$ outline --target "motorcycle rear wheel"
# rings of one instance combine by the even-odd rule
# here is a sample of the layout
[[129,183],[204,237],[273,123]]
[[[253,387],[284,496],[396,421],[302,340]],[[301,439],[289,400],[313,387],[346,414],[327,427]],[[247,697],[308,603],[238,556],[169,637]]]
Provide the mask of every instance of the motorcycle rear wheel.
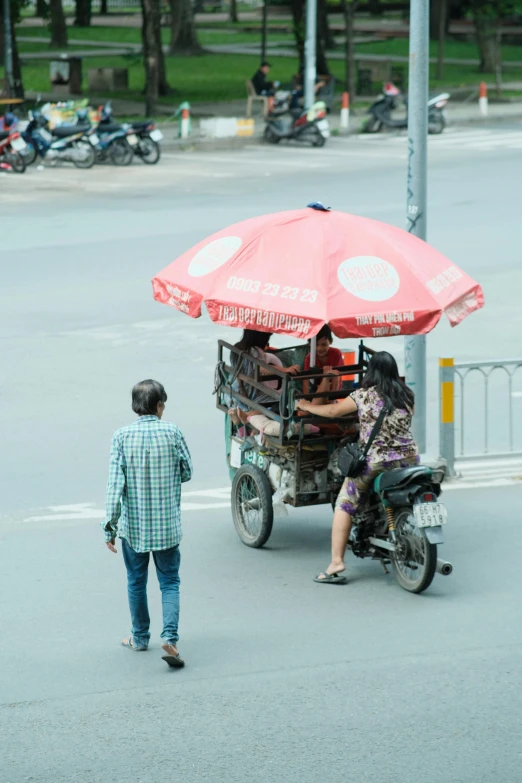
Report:
[[436,135],[442,133],[445,127],[445,122],[444,117],[440,111],[435,112],[430,112],[428,119],[428,133]]
[[398,510],[395,515],[396,551],[390,554],[391,563],[394,569],[396,578],[400,586],[407,591],[418,594],[424,591],[430,586],[436,572],[437,554],[437,546],[429,543],[425,531],[417,527],[413,519],[412,507],[406,507]]
[[125,139],[116,139],[111,145],[109,149],[110,157],[114,165],[121,166],[127,166],[132,162],[134,155],[133,149]]
[[148,137],[140,139],[137,155],[138,154],[140,156],[145,164],[152,165],[156,164],[160,158],[160,148],[159,144]]
[[28,143],[27,150],[23,157],[25,161],[26,166],[32,165],[36,160],[38,156],[36,149],[33,144]]
[[263,136],[264,140],[268,143],[276,144],[280,142],[281,137],[276,134],[270,127],[271,126],[266,126]]
[[76,150],[80,149],[84,152],[84,156],[81,160],[73,156],[72,161],[75,167],[81,169],[90,169],[94,165],[96,158],[96,153],[94,149],[90,143],[84,142],[86,143],[80,143],[76,145]]
[[318,128],[316,126],[316,132],[314,138],[312,142],[312,146],[317,148],[322,147],[325,145],[326,139]]
[[368,119],[364,127],[364,133],[376,133],[380,131],[383,124],[372,114]]
[[19,153],[15,152],[10,152],[12,153],[8,153],[4,156],[7,163],[11,166],[13,171],[17,173],[24,173],[26,169],[26,162],[23,156]]

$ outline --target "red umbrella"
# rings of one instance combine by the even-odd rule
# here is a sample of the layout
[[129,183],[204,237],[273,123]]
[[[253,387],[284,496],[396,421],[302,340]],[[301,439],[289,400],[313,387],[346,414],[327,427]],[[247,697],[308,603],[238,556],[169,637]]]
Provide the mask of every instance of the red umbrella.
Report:
[[480,285],[435,249],[403,230],[384,223],[324,208],[316,203],[311,208],[266,215],[241,222],[218,232],[186,252],[152,279],[154,298],[194,317],[200,317],[204,302],[212,320],[217,324],[286,334],[298,338],[310,338],[327,322],[338,337],[372,337],[426,333],[433,329],[444,311],[453,327],[485,303]]

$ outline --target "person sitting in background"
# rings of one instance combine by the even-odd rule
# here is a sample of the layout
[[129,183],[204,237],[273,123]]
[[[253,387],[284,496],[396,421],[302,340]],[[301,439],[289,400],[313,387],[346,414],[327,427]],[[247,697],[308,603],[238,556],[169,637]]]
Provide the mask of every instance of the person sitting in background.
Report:
[[[301,65],[299,72],[295,79],[294,89],[292,91],[292,96],[290,106],[291,109],[297,109],[299,106],[299,102],[304,96],[304,65]],[[316,80],[314,88],[314,94],[316,97],[318,93],[326,84],[327,82],[316,76]]]
[[[316,342],[316,358],[314,368],[323,372],[324,378],[320,380],[315,379],[303,381],[303,394],[337,391],[341,389],[342,381],[338,371],[332,368],[344,365],[344,360],[341,351],[337,348],[332,347],[333,337],[330,327],[328,325],[324,325],[317,335]],[[319,397],[313,400],[313,403],[317,405],[328,404],[330,400],[324,397]],[[304,370],[310,370],[311,354],[309,354],[305,357],[304,366]]]
[[256,72],[252,78],[252,83],[257,95],[268,96],[273,96],[278,83],[269,81],[266,79],[271,67],[268,62],[264,61]]
[[[234,347],[247,354],[242,360],[239,372],[243,375],[253,378],[255,377],[255,363],[251,359],[257,359],[266,363],[276,364],[276,362],[269,362],[265,350],[272,334],[249,329],[245,329],[242,338]],[[252,402],[251,407],[239,401],[236,408],[231,408],[228,413],[234,424],[245,424],[248,415],[256,414],[255,407],[256,402],[278,414],[278,403],[274,397],[264,393],[255,387],[248,384],[237,378],[232,385],[233,390],[248,398]],[[278,366],[279,370],[284,373],[295,374],[300,368],[296,365],[288,368]],[[240,359],[235,352],[231,357],[231,365],[237,371]],[[273,374],[269,370],[261,367],[260,376]],[[266,386],[274,384],[276,389],[279,381],[267,381]]]

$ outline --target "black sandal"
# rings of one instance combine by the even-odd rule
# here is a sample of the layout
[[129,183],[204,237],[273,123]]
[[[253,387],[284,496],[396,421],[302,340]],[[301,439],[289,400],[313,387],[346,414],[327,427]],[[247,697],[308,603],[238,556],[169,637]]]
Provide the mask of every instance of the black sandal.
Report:
[[338,572],[331,574],[327,574],[325,570],[315,577],[314,578],[314,582],[325,584],[347,584],[347,578],[344,574],[344,572]]

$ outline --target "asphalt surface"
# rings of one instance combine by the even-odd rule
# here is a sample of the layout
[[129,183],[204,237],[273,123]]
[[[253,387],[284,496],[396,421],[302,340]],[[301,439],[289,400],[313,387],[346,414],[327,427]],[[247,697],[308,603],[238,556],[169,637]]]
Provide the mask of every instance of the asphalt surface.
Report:
[[[324,151],[252,148],[242,153],[172,155],[153,168],[33,171],[0,179],[3,284],[0,289],[2,470],[0,477],[0,601],[4,631],[0,648],[0,781],[49,783],[176,780],[184,781],[369,781],[393,783],[405,780],[514,783],[520,779],[520,573],[517,550],[520,487],[448,492],[449,523],[442,555],[455,564],[453,576],[439,577],[421,598],[407,594],[377,564],[349,559],[351,582],[345,587],[315,586],[310,577],[327,564],[330,515],[326,507],[278,519],[267,551],[250,551],[238,541],[226,505],[221,416],[213,410],[212,384],[217,337],[234,333],[155,304],[149,280],[172,258],[218,228],[249,216],[299,206],[317,198],[333,207],[404,225],[406,146],[389,138],[370,142],[335,139]],[[110,437],[115,428],[131,420],[129,391],[134,381],[157,376],[169,393],[167,416],[182,425],[197,466],[185,508],[182,577],[181,649],[189,664],[183,672],[170,671],[160,659],[158,591],[151,573],[154,646],[139,656],[118,646],[128,627],[123,561],[104,550],[98,523],[102,512]],[[430,445],[436,449],[437,411],[436,365],[439,354],[464,359],[520,356],[519,186],[515,173],[520,164],[522,125],[489,128],[487,136],[462,135],[430,142],[429,240],[484,285],[487,307],[453,330],[443,323],[429,336]],[[501,437],[506,404],[501,396],[491,412]],[[402,358],[402,341],[390,339],[385,346]],[[480,401],[471,395],[471,411],[480,416]]]

